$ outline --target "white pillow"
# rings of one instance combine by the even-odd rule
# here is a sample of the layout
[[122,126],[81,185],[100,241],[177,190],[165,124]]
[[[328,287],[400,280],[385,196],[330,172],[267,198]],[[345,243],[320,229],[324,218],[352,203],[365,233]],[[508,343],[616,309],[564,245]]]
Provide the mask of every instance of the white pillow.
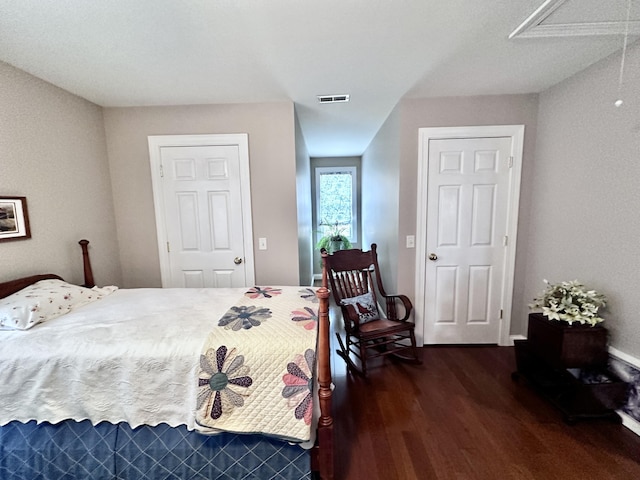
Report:
[[26,330],[37,324],[54,318],[69,312],[73,309],[97,300],[114,291],[116,287],[95,288],[91,289],[74,285],[55,279],[42,280],[0,300],[0,330]]
[[345,298],[340,301],[341,305],[353,308],[360,324],[366,323],[370,321],[380,319],[380,316],[373,296],[371,292],[366,293],[355,297]]

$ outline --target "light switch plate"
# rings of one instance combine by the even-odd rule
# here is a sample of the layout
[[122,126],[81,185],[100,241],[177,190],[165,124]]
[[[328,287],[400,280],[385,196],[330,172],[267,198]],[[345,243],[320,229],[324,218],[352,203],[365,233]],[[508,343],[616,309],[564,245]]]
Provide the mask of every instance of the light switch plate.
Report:
[[415,248],[415,236],[413,235],[407,235],[406,238],[406,248]]
[[261,237],[257,240],[259,240],[258,245],[259,250],[267,250],[267,239],[263,237]]

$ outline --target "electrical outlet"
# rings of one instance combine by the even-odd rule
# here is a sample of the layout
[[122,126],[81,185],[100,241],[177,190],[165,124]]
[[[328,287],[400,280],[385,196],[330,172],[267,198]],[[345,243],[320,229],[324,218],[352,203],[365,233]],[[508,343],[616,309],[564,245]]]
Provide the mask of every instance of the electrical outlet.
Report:
[[267,239],[263,237],[261,237],[257,240],[259,240],[258,245],[259,250],[267,250]]
[[407,235],[406,238],[406,248],[415,248],[415,236],[413,235]]

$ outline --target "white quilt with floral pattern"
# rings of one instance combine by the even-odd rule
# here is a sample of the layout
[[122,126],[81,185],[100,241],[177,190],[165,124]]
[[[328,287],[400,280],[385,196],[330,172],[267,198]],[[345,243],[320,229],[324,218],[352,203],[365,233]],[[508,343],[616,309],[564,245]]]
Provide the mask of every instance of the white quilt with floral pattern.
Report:
[[299,287],[255,287],[248,290],[240,301],[222,316],[207,338],[200,357],[196,414],[196,422],[203,431],[220,430],[244,433],[262,433],[296,441],[307,441],[310,437],[312,416],[313,390],[312,374],[314,370],[317,333],[318,301],[312,290]]
[[[171,426],[185,425],[191,430],[204,428],[197,424],[236,431],[262,431],[301,441],[308,439],[311,408],[309,380],[315,352],[318,305],[313,289],[302,287],[255,287],[246,295],[248,288],[160,289],[123,289],[26,330],[0,330],[0,426],[15,420],[57,423],[65,419],[90,420],[94,425],[104,421],[113,423],[126,422],[133,427],[165,423]],[[275,409],[271,414],[258,406],[272,402]],[[196,419],[196,406],[205,413],[202,419]],[[239,419],[241,427],[232,426],[230,419]],[[220,335],[220,340],[213,340],[213,331]],[[274,364],[267,378],[267,364]],[[284,421],[291,425],[290,431],[280,423]],[[211,344],[203,350],[206,338]]]

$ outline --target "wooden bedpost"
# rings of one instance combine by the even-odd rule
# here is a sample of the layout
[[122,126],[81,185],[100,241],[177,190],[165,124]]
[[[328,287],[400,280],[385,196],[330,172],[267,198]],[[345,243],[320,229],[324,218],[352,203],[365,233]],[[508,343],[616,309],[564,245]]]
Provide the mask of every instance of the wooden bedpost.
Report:
[[89,240],[83,239],[78,242],[81,245],[83,258],[84,278],[84,287],[91,288],[95,286],[88,249]]
[[317,294],[320,302],[318,332],[318,374],[320,413],[318,425],[318,440],[319,444],[318,467],[321,480],[330,480],[334,478],[334,452],[332,406],[332,384],[330,360],[330,352],[329,293],[327,281],[326,257],[327,253],[323,251],[322,256],[323,267],[322,272],[322,286],[318,289]]

